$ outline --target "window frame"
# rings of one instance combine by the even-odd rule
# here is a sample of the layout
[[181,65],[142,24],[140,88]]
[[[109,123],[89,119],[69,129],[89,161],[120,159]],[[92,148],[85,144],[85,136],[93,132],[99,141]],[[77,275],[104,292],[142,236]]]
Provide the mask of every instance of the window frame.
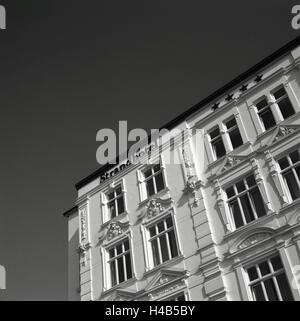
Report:
[[[287,274],[285,270],[284,264],[282,259],[280,253],[274,254],[266,258],[262,258],[259,260],[246,265],[243,268],[246,277],[247,289],[250,296],[250,301],[255,301],[255,295],[253,289],[254,285],[260,284],[265,298],[265,301],[269,301],[267,292],[265,288],[264,281],[272,279],[275,287],[277,296],[279,300],[277,301],[283,301],[281,291],[277,281],[276,276],[280,275],[284,275],[286,279],[289,288],[290,294],[293,298],[295,300],[291,286],[288,280]],[[265,263],[267,263],[270,272],[265,275],[262,275],[260,270],[259,265]],[[278,257],[281,263],[281,268],[275,271],[271,260]],[[257,278],[251,281],[249,275],[248,270],[254,267],[258,276]]]
[[[231,151],[233,151],[244,145],[245,142],[244,142],[241,130],[240,130],[237,119],[235,115],[232,115],[232,116],[223,121],[225,134],[227,137],[228,142],[230,146]],[[235,131],[236,130],[237,130],[242,142],[239,146],[235,147],[233,147],[232,140],[230,133]],[[235,121],[235,125],[232,127],[228,128],[228,125],[226,124],[233,120]]]
[[[209,130],[208,129],[209,143],[210,147],[213,157],[213,158],[215,161],[220,159],[224,157],[227,153],[226,147],[222,136],[222,131],[219,126],[220,125],[217,125],[215,126]],[[225,152],[223,156],[217,157],[216,151],[213,144],[213,143],[218,140],[220,140],[221,141]],[[217,136],[213,138],[212,139],[211,134],[218,129],[219,133],[218,136]]]

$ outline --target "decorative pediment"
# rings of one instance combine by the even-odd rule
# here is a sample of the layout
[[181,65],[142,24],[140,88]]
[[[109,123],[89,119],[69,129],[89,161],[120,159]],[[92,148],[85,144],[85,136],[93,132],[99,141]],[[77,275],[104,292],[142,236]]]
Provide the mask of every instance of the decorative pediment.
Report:
[[135,293],[132,292],[119,289],[116,289],[112,295],[108,297],[107,301],[130,301],[135,297]]
[[163,199],[161,198],[154,198],[150,200],[149,200],[146,205],[146,209],[137,217],[140,219],[147,217],[149,219],[154,217],[162,213],[168,209],[171,205],[173,201],[172,198]]
[[113,221],[109,223],[106,229],[106,230],[103,231],[101,236],[99,238],[100,242],[101,241],[105,240],[110,241],[115,238],[121,235],[127,231],[128,230],[129,222],[124,223],[117,221]]
[[256,233],[250,236],[240,243],[238,246],[239,249],[243,249],[253,245],[264,240],[269,238],[271,235],[271,233],[267,232],[259,232],[261,233]]
[[218,175],[236,165],[247,158],[247,156],[235,155],[227,155],[226,157],[218,169],[216,173],[216,175]]
[[295,132],[300,130],[300,125],[294,124],[296,125],[279,125],[275,128],[273,133],[270,139],[267,143],[267,144],[265,145],[270,146],[274,143]]
[[171,284],[176,281],[180,281],[186,273],[187,272],[183,270],[163,269],[156,274],[146,287],[145,290],[147,292],[151,291],[155,291],[162,287],[163,286]]

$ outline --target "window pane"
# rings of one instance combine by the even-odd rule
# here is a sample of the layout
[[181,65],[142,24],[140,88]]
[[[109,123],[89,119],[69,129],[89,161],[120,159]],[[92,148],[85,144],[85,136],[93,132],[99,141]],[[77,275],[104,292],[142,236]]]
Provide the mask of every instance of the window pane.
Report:
[[287,158],[285,157],[281,159],[278,161],[278,162],[281,169],[281,170],[285,170],[284,169],[289,167],[290,165]]
[[286,95],[286,92],[284,88],[282,86],[280,89],[275,92],[274,92],[273,96],[274,94],[275,99],[278,99],[283,96]]
[[263,99],[263,100],[256,104],[256,106],[258,111],[262,109],[267,106],[268,106],[268,103],[266,99]]
[[294,301],[293,295],[292,295],[290,287],[288,283],[288,281],[285,274],[283,273],[281,274],[276,276],[276,278],[280,291],[283,301]]
[[278,105],[282,114],[283,118],[285,119],[296,113],[295,112],[294,109],[288,97],[285,98],[278,102]]
[[127,278],[128,279],[132,278],[132,273],[131,262],[131,258],[129,253],[127,254],[126,254],[125,258],[126,262]]
[[276,271],[282,268],[283,267],[282,264],[281,260],[279,256],[277,256],[271,259],[272,266],[274,271]]
[[274,117],[270,108],[267,108],[266,110],[260,113],[260,116],[264,125],[265,129],[266,130],[267,130],[276,125],[276,123]]
[[237,128],[233,130],[232,130],[229,134],[231,141],[233,149],[234,149],[242,145],[243,145],[243,141],[240,133],[238,128]]
[[296,166],[298,167],[295,167],[295,170],[297,174],[299,181],[300,179],[300,166]]
[[166,219],[167,227],[169,228],[173,226],[173,222],[172,217],[170,217]]
[[117,259],[118,269],[119,283],[124,282],[125,278],[124,268],[123,257],[123,256]]
[[164,234],[158,238],[160,238],[160,243],[162,258],[163,262],[168,261],[170,258],[168,252],[166,237],[166,235]]
[[129,241],[125,241],[124,243],[124,247],[125,251],[129,250]]
[[118,195],[122,194],[122,188],[120,187],[119,186],[116,190],[116,195]]
[[278,301],[279,299],[277,294],[276,291],[275,285],[273,279],[267,279],[269,280],[265,280],[264,283],[266,290],[269,301]]
[[260,263],[259,266],[260,272],[262,276],[264,276],[270,273],[271,272],[269,266],[267,262],[262,262],[264,263]]
[[108,195],[108,200],[110,200],[114,199],[114,192],[110,193]]
[[156,233],[155,226],[154,226],[149,229],[150,233],[150,237],[152,237],[156,235]]
[[213,142],[213,146],[214,152],[216,157],[219,158],[225,155],[226,153],[226,152],[223,142],[221,138],[217,139],[217,140]]
[[231,188],[226,189],[226,193],[228,198],[230,198],[234,196],[235,194],[234,188],[233,187],[229,187]]
[[109,250],[109,255],[110,259],[114,257],[115,256],[114,253],[114,248]]
[[153,167],[154,171],[155,172],[156,172],[160,171],[161,167],[160,164],[158,164]]
[[294,164],[300,161],[299,152],[298,150],[293,152],[290,154],[290,157],[292,161]]
[[152,170],[150,167],[150,169],[144,172],[144,177],[146,178],[151,176],[152,174]]
[[256,212],[257,216],[260,217],[261,217],[266,215],[266,211],[263,200],[262,199],[260,192],[258,188],[254,188],[250,193]]
[[117,248],[117,255],[121,254],[123,252],[122,249],[122,244],[118,244],[120,245],[117,245],[116,250]]
[[254,286],[253,285],[252,289],[254,297],[255,300],[258,301],[266,301],[263,290],[262,291],[262,287],[261,284],[258,284]]
[[163,175],[164,174],[160,173],[159,174],[155,176],[156,184],[157,192],[158,192],[164,189],[164,184]]
[[164,231],[165,230],[164,223],[165,222],[162,222],[158,223],[157,227],[158,225],[158,232],[160,233]]
[[250,268],[247,271],[249,278],[250,282],[251,281],[258,279],[258,275],[256,267],[255,266]]
[[210,134],[211,139],[215,138],[220,135],[220,132],[218,127],[217,129],[213,130]]
[[246,188],[244,182],[245,181],[241,181],[237,183],[236,182],[236,186],[239,193],[245,190]]
[[111,201],[113,202],[108,203],[108,207],[109,215],[110,219],[115,217],[116,216],[116,212],[115,201]]
[[250,176],[246,179],[247,181],[248,187],[251,187],[256,185],[255,177],[252,175]]
[[173,230],[169,232],[168,233],[170,245],[172,259],[173,258],[178,256],[178,251],[176,241],[174,230]]
[[116,273],[115,265],[115,261],[112,261],[110,264],[110,266],[111,280],[112,286],[113,286],[117,284]]
[[179,296],[176,298],[176,301],[186,301],[185,298],[185,296],[183,295]]
[[299,188],[296,181],[294,174],[292,171],[287,171],[289,172],[284,173],[284,176],[286,180],[291,196],[293,200],[294,200],[300,197],[300,193]]
[[117,201],[118,210],[118,214],[120,214],[124,212],[124,200],[123,196],[122,196],[118,198]]
[[152,252],[153,256],[154,266],[156,266],[160,264],[159,252],[158,247],[157,239],[156,239],[151,242]]
[[229,129],[237,125],[236,122],[235,118],[233,118],[227,122],[226,125],[227,129]]
[[237,201],[235,200],[229,203],[231,211],[231,212],[233,216],[236,228],[240,227],[244,225],[240,209]]
[[152,178],[150,179],[146,182],[148,196],[151,196],[155,194],[155,192],[154,187],[153,180]]
[[244,213],[245,218],[247,223],[248,223],[254,220],[255,219],[253,211],[251,207],[250,202],[248,196],[249,195],[245,195],[241,197],[240,198],[241,202]]

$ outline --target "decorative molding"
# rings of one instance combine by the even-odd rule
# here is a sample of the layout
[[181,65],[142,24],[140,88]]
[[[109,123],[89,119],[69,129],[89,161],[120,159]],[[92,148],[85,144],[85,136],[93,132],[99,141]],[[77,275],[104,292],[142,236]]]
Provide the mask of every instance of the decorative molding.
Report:
[[169,209],[172,203],[173,203],[173,199],[171,198],[164,199],[160,198],[153,198],[148,201],[146,205],[146,210],[144,210],[139,216],[138,214],[138,219],[142,219],[145,218],[150,219],[164,212],[168,209]]
[[282,178],[278,170],[278,167],[270,151],[268,149],[266,152],[265,150],[265,155],[266,161],[270,170],[271,176],[278,192],[283,202],[283,204],[288,204],[289,202],[283,187],[284,186],[283,183]]
[[105,240],[109,242],[114,239],[122,235],[127,231],[129,226],[129,222],[124,223],[117,221],[111,221],[108,225],[106,229],[99,238],[99,241],[103,241]]
[[192,206],[194,207],[198,207],[200,203],[200,199],[198,195],[199,191],[198,191],[201,186],[203,183],[199,180],[196,179],[196,177],[189,177],[187,181],[184,189],[184,193],[187,194],[191,194],[193,197],[193,201]]
[[89,243],[83,243],[79,244],[77,251],[79,253],[80,257],[80,263],[82,267],[86,267],[87,263],[87,253],[90,248],[91,248],[91,244]]
[[134,300],[133,299],[136,295],[136,293],[131,292],[120,289],[116,289],[113,294],[108,297],[107,297],[106,301],[113,301],[117,302],[128,301]]
[[286,137],[298,131],[300,131],[300,125],[286,125],[280,124],[282,125],[279,125],[275,128],[273,133],[271,137],[267,143],[266,142],[266,146],[270,146],[276,142],[277,142]]
[[82,243],[88,241],[88,230],[87,213],[87,206],[86,206],[79,209],[80,225],[80,232],[81,230],[80,237],[80,242]]
[[218,175],[237,165],[244,160],[248,158],[248,156],[243,156],[230,154],[228,155],[227,155],[216,172],[216,175]]
[[260,233],[256,233],[248,237],[244,240],[238,245],[238,249],[243,249],[253,245],[257,243],[265,240],[269,238],[272,234],[269,232],[258,232]]

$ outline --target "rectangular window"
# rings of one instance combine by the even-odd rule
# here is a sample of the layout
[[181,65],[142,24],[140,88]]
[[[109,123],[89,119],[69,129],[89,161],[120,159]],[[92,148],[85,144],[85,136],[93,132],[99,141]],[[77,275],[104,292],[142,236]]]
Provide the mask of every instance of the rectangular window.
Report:
[[255,265],[247,269],[247,273],[249,278],[249,284],[254,301],[294,301],[293,296],[286,276],[283,267],[281,260],[279,256],[276,256],[265,261]]
[[113,247],[108,250],[109,256],[109,260],[108,262],[110,271],[111,281],[111,286],[114,286],[127,280],[132,278],[132,273],[131,258],[129,240],[126,240]]
[[240,146],[243,145],[243,141],[235,118],[232,118],[225,123],[226,129],[227,127],[227,132],[229,136],[232,146],[233,149],[235,149]]
[[175,234],[172,216],[170,216],[165,219],[154,225],[149,228],[151,249],[152,249],[153,261],[154,266],[159,265],[173,258],[178,256],[178,249]]
[[276,125],[276,122],[272,112],[271,109],[270,105],[268,103],[266,98],[263,99],[263,100],[256,104],[258,114],[260,118],[265,130],[267,130]]
[[238,182],[232,186],[226,189],[226,192],[228,200],[229,208],[235,224],[235,228],[238,228],[249,223],[250,222],[257,219],[262,216],[266,215],[266,211],[262,197],[255,180],[254,175],[252,175]]
[[216,159],[220,158],[226,154],[226,152],[222,138],[220,132],[219,128],[218,127],[216,128],[210,132],[210,142],[213,150],[214,156]]
[[109,215],[108,215],[110,220],[117,216],[123,213],[124,213],[125,209],[124,202],[124,197],[123,193],[122,188],[123,187],[119,186],[107,194],[107,206]]
[[163,176],[162,168],[160,164],[157,164],[148,169],[143,173],[145,181],[147,193],[148,197],[154,195],[165,188],[165,184]]
[[279,88],[281,89],[276,90],[273,94],[274,98],[275,97],[277,105],[278,105],[282,115],[283,119],[285,119],[295,114],[295,111],[292,105],[284,87]]
[[296,199],[300,198],[300,161],[299,150],[296,150],[288,155],[288,156],[282,158],[278,160],[278,163],[281,169],[281,173],[284,179],[292,200],[296,200]]

